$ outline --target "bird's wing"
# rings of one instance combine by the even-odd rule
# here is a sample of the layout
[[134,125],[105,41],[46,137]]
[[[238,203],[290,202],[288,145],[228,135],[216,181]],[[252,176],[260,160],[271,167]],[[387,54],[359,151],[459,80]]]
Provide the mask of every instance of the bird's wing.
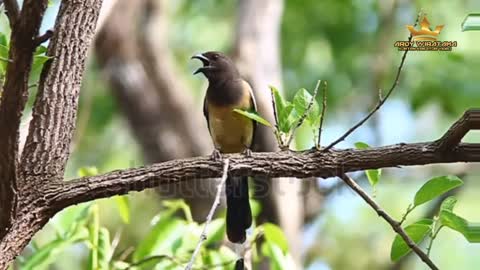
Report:
[[204,99],[203,110],[204,116],[206,120],[208,129],[210,134],[211,135],[212,135],[211,133],[209,120],[209,116],[207,103],[207,99],[206,95]]

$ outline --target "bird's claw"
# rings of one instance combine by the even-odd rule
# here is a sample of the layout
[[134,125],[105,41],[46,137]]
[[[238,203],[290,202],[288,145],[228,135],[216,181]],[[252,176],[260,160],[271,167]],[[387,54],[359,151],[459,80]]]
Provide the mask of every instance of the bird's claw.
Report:
[[246,148],[242,153],[243,154],[247,157],[252,157],[252,152],[250,148]]
[[218,149],[214,149],[211,155],[211,159],[215,161],[221,161],[222,159],[222,157],[220,151]]

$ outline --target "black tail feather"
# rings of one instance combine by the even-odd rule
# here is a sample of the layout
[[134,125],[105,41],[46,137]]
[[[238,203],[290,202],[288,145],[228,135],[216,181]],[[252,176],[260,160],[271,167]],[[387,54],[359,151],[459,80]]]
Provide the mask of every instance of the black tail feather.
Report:
[[252,225],[252,216],[249,202],[248,185],[248,177],[228,177],[226,181],[227,212],[226,221],[227,235],[229,240],[234,243],[243,243],[246,239],[246,230]]

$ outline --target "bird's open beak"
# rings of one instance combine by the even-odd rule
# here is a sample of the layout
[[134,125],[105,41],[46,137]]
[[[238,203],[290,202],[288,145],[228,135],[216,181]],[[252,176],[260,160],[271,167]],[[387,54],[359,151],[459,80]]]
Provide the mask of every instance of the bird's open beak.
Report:
[[206,70],[210,67],[210,60],[202,54],[198,54],[193,56],[192,55],[191,59],[198,59],[203,62],[203,67],[198,68],[193,74],[197,74]]

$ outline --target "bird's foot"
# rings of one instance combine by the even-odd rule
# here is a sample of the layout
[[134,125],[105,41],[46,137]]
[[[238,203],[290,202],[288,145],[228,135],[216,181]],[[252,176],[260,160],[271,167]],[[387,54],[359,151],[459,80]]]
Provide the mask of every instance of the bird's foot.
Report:
[[244,155],[249,158],[250,157],[252,157],[252,152],[250,148],[246,148],[242,153]]
[[221,161],[222,159],[222,157],[220,151],[218,149],[214,149],[211,155],[211,159],[215,161]]

